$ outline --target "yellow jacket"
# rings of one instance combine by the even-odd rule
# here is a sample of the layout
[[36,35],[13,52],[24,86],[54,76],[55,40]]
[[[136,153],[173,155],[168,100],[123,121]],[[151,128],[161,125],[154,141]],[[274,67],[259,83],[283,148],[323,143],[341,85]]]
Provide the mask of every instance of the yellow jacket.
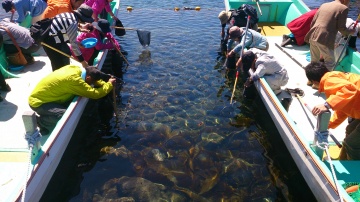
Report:
[[325,74],[321,79],[319,86],[319,92],[324,92],[327,98],[326,102],[330,105],[334,113],[330,119],[329,128],[335,128],[343,122],[347,117],[351,117],[356,119],[360,119],[360,75],[351,73],[346,73],[337,71],[333,71]]
[[40,81],[29,96],[28,100],[30,107],[38,107],[42,104],[52,102],[60,104],[66,103],[72,100],[76,95],[85,97],[93,99],[98,99],[105,96],[111,91],[113,87],[111,83],[100,80],[96,83],[96,86],[100,86],[99,88],[95,88],[86,83],[81,77],[82,70],[81,67],[73,65],[67,65],[51,73]]

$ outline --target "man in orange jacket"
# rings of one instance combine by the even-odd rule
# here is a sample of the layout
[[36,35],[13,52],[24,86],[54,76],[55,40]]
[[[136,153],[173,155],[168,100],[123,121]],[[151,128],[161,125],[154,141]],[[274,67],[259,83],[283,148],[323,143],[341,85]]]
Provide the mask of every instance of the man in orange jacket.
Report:
[[335,128],[341,124],[345,119],[349,118],[349,123],[346,129],[346,136],[343,142],[343,146],[339,158],[341,160],[360,160],[360,75],[357,74],[334,71],[330,72],[323,63],[317,62],[311,62],[305,69],[307,78],[314,83],[319,85],[318,92],[324,92],[327,98],[325,103],[315,106],[312,111],[315,116],[330,109],[334,111],[329,123],[329,128]]
[[77,9],[84,1],[85,0],[47,0],[47,3],[48,5],[44,12],[44,18],[51,18],[57,15],[58,14],[66,12],[72,12],[72,11]]

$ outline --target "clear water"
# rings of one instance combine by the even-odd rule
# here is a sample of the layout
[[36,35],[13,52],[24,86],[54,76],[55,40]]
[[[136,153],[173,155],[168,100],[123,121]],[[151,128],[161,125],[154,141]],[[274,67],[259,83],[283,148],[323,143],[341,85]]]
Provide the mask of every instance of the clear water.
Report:
[[[120,40],[123,49],[128,52],[127,59],[130,65],[123,77],[125,83],[121,91],[121,99],[118,103],[120,126],[118,134],[122,140],[105,140],[98,136],[97,129],[98,125],[93,122],[93,115],[85,113],[54,177],[44,194],[43,201],[95,201],[135,199],[137,201],[316,201],[288,153],[261,101],[257,99],[252,103],[241,98],[241,88],[236,89],[235,103],[231,105],[230,100],[235,76],[221,69],[224,60],[218,54],[220,43],[220,25],[217,15],[224,7],[223,2],[214,0],[200,1],[142,1],[122,0],[118,16],[126,27],[141,29],[151,31],[151,45],[145,48],[140,45],[136,31],[129,31]],[[323,1],[304,1],[312,8],[318,7]],[[359,7],[355,5],[350,14],[355,17]],[[185,7],[194,8],[200,5],[201,11],[181,9]],[[133,12],[126,12],[126,6],[132,6]],[[173,7],[179,7],[181,11],[175,12]]]

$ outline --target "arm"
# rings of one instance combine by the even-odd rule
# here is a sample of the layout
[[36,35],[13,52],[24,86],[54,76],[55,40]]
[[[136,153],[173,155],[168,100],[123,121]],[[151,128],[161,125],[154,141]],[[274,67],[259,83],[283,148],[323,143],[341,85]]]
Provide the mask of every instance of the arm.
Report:
[[71,92],[75,95],[86,97],[92,99],[98,99],[103,97],[109,93],[113,88],[112,81],[109,80],[108,82],[105,82],[101,80],[97,82],[98,83],[96,84],[101,86],[99,88],[95,88],[86,83],[80,76],[72,81],[73,84],[68,86],[70,86],[70,88]]
[[250,46],[252,43],[252,39],[250,31],[249,33],[248,31],[245,38],[243,34],[243,36],[240,42],[232,51],[236,52],[234,53],[239,53],[242,49],[243,39],[244,41],[245,39],[244,48]]

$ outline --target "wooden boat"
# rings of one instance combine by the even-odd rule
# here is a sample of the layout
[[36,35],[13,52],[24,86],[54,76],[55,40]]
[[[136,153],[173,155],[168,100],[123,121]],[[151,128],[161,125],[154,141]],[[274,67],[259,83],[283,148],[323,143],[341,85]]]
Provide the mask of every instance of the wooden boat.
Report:
[[[1,94],[4,99],[0,104],[0,197],[0,201],[18,201],[23,198],[26,201],[39,201],[59,163],[76,127],[84,109],[88,101],[88,98],[80,97],[75,97],[66,112],[50,135],[42,136],[35,144],[32,150],[29,149],[29,142],[25,139],[26,131],[25,126],[32,128],[30,121],[34,115],[28,104],[28,97],[30,93],[35,86],[41,79],[52,71],[50,61],[46,55],[42,48],[35,57],[35,63],[27,66],[22,71],[16,72],[9,71],[2,46],[0,52],[0,65],[1,70],[12,90],[8,92],[1,91]],[[95,61],[101,70],[107,54],[107,50],[99,53]],[[119,7],[120,1],[113,1],[111,5],[113,13],[116,15]],[[75,61],[71,61],[71,63],[82,65]],[[28,134],[35,137],[36,134]],[[107,19],[111,22],[111,18]]]
[[[268,52],[277,57],[287,70],[289,75],[289,83],[284,87],[292,89],[299,88],[305,92],[304,97],[300,98],[294,96],[288,110],[282,106],[281,101],[284,97],[292,97],[283,91],[280,95],[276,96],[263,78],[255,83],[256,89],[273,121],[286,146],[312,192],[318,201],[360,201],[359,192],[348,194],[344,187],[353,184],[360,184],[360,161],[349,161],[333,160],[328,158],[324,158],[325,154],[323,149],[328,148],[331,157],[336,158],[339,154],[339,149],[336,144],[336,139],[343,141],[345,134],[346,121],[334,130],[327,131],[328,122],[330,113],[315,118],[306,108],[305,103],[311,108],[310,104],[314,106],[325,102],[325,96],[310,87],[306,85],[307,79],[303,68],[309,63],[306,59],[306,55],[309,51],[309,45],[299,46],[289,46],[281,47],[282,35],[291,33],[286,26],[287,23],[310,10],[301,0],[270,0],[265,1],[225,0],[225,6],[226,10],[238,9],[242,4],[249,4],[257,9],[259,20],[259,26],[262,30],[262,34],[266,36],[270,45]],[[348,54],[338,65],[335,70],[357,73],[360,73],[360,54],[348,48]],[[329,137],[327,139],[329,147],[324,144],[322,149],[315,144],[317,139],[314,130],[329,132],[336,138],[335,141]],[[261,9],[262,15],[260,15],[259,8]]]

